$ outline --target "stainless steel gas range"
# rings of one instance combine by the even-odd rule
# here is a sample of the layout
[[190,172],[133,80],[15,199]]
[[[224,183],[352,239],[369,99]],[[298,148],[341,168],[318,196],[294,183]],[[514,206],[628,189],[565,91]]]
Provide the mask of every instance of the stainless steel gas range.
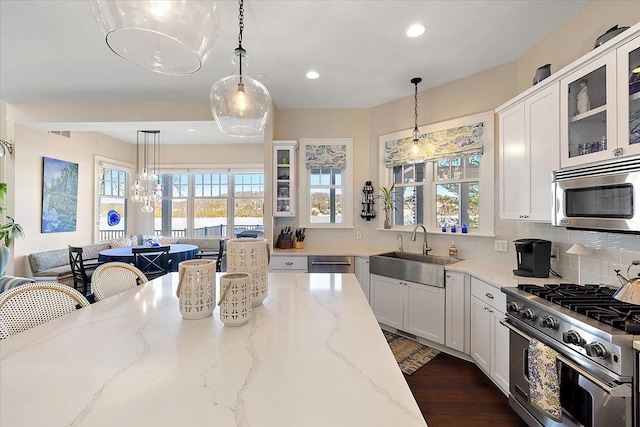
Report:
[[[531,426],[560,427],[584,426],[589,427],[631,427],[633,423],[633,407],[632,388],[634,381],[634,354],[633,345],[634,335],[640,335],[640,307],[620,302],[612,298],[615,288],[593,285],[554,284],[542,286],[532,285],[520,285],[516,288],[502,287],[507,299],[507,315],[503,324],[510,329],[510,405]],[[529,394],[528,350],[533,338],[557,351],[560,386],[559,392],[562,409],[562,423],[558,423],[530,405]]]

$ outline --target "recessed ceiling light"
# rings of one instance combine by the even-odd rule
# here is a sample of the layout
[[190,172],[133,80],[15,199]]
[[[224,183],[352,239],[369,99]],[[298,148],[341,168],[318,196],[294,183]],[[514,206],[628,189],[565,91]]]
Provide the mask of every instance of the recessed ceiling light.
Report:
[[186,130],[189,132],[193,132],[196,130],[192,128],[191,128]]
[[316,79],[320,76],[318,72],[314,71],[308,71],[310,72],[306,73],[306,77],[309,79]]
[[417,37],[421,35],[425,32],[425,27],[420,24],[415,24],[411,26],[410,26],[407,31],[406,33],[408,37]]

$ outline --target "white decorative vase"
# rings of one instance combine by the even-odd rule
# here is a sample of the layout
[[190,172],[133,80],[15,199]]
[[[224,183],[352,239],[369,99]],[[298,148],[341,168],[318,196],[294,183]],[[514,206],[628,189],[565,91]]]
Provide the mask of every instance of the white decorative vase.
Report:
[[252,283],[250,274],[237,272],[239,273],[228,273],[221,276],[220,281],[220,289],[221,295],[219,303],[220,309],[220,319],[226,326],[239,326],[245,324],[252,316]]
[[268,282],[267,277],[270,254],[267,239],[231,239],[227,244],[227,272],[245,272],[250,274],[252,279],[252,304],[254,307],[260,305],[268,295]]
[[179,263],[179,281],[176,293],[179,299],[179,309],[184,319],[201,319],[212,315],[215,307],[216,283],[216,265],[214,261],[208,260],[190,260]]

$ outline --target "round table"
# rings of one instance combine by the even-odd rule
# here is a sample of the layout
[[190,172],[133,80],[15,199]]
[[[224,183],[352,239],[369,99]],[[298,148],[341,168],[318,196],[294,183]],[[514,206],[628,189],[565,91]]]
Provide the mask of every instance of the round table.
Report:
[[[189,244],[170,244],[169,258],[171,259],[171,267],[172,271],[178,271],[178,265],[181,261],[193,259],[195,258],[198,251],[198,246]],[[132,251],[132,247],[123,247],[119,248],[112,248],[101,251],[98,258],[99,262],[118,262],[133,263],[134,257]],[[139,248],[144,246],[135,246]]]

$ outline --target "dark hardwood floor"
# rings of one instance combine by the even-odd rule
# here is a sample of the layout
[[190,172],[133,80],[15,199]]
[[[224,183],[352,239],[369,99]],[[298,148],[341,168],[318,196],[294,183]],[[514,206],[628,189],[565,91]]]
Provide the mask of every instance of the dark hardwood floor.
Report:
[[474,364],[440,352],[438,356],[410,376],[405,375],[408,384],[416,400],[429,427],[454,427],[467,426],[480,427],[484,426],[499,427],[528,427],[509,406],[507,398]]

